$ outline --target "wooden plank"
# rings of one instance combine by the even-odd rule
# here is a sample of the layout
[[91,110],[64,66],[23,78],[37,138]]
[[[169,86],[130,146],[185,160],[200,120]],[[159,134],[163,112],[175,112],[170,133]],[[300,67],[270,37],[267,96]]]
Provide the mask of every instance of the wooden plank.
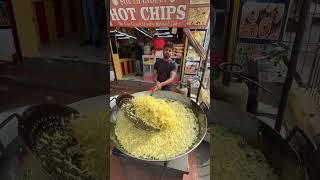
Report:
[[55,21],[57,34],[58,38],[59,38],[63,37],[65,33],[64,26],[65,26],[64,23],[64,18],[62,12],[61,14],[62,8],[62,3],[61,1],[63,0],[56,0],[54,1],[54,5]]
[[129,73],[133,73],[133,61],[130,61],[129,64]]
[[40,37],[40,43],[43,44],[47,43],[49,39],[49,35],[48,28],[47,20],[45,6],[43,1],[36,1],[38,2],[33,2],[34,7],[37,21],[38,26],[38,30]]
[[124,66],[124,74],[126,74],[127,76],[128,72],[128,62],[123,62]]
[[121,62],[133,61],[133,59],[129,58],[121,58],[120,61]]
[[61,2],[62,8],[62,12],[64,20],[64,30],[65,34],[70,33],[71,31],[71,20],[70,13],[69,2],[65,0],[62,0]]
[[124,63],[121,63],[121,71],[124,76],[125,74],[124,67]]
[[77,26],[77,32],[82,32],[83,30],[83,20],[84,22],[82,12],[83,12],[82,9],[82,0],[75,0],[75,7],[76,21],[75,19]]
[[135,65],[135,61],[133,61],[132,70],[134,74],[136,72]]
[[11,0],[10,5],[12,2],[12,10],[9,14],[13,23],[15,20],[15,30],[17,31],[17,35],[15,39],[15,44],[21,47],[21,49],[23,56],[32,56],[36,53],[37,53],[40,46],[40,41],[37,26],[34,7],[31,1]]
[[75,0],[68,0],[69,9],[69,13],[71,26],[71,31],[73,32],[77,32],[77,20],[76,7],[77,9],[75,2],[77,1]]
[[122,72],[122,66],[119,60],[119,55],[117,54],[112,54],[112,57],[114,66],[115,70],[114,68],[116,74],[117,80],[121,80],[123,77],[123,72],[122,74],[123,70]]
[[49,41],[51,42],[57,40],[58,36],[57,37],[56,24],[54,8],[54,2],[52,1],[44,1],[45,7],[46,16],[48,28],[49,34]]

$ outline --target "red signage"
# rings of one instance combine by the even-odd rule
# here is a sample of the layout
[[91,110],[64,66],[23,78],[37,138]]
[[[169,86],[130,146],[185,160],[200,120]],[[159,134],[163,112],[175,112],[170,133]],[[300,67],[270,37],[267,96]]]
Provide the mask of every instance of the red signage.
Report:
[[210,15],[210,0],[110,0],[110,26],[113,27],[170,27],[185,28],[202,29],[207,27]]

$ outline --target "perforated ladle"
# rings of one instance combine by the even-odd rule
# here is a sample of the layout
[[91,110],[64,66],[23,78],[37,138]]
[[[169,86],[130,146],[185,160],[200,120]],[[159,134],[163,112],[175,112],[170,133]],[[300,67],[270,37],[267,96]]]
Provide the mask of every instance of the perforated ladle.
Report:
[[142,119],[137,116],[136,117],[134,106],[132,103],[133,96],[128,94],[118,95],[116,102],[118,107],[123,110],[127,118],[133,123],[135,127],[142,130],[151,131],[159,131],[160,129],[160,128],[149,125],[145,123]]

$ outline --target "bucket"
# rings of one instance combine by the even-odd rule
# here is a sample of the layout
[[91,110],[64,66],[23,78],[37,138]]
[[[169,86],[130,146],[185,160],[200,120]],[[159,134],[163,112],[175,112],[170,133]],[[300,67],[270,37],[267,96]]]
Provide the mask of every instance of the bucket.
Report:
[[164,48],[166,41],[164,38],[160,38],[156,39],[153,41],[154,49],[158,50],[163,49],[164,49]]

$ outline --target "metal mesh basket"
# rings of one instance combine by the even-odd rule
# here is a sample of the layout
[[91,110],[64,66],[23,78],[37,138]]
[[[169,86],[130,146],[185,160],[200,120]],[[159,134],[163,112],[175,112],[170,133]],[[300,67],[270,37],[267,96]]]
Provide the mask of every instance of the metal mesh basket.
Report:
[[68,124],[69,124],[71,119],[78,116],[79,114],[77,111],[71,108],[62,106],[55,104],[42,104],[40,105],[32,106],[23,112],[22,118],[19,118],[19,135],[21,135],[25,141],[27,146],[32,150],[34,150],[36,145],[36,141],[44,132],[49,133],[66,129]]
[[95,179],[84,173],[86,172],[85,167],[81,167],[81,159],[83,156],[80,150],[78,142],[73,136],[70,122],[78,117],[79,113],[75,110],[71,108],[54,104],[42,104],[33,106],[24,111],[21,117],[15,114],[19,120],[18,126],[19,132],[19,136],[21,136],[25,144],[35,157],[39,160],[40,166],[46,175],[51,179],[81,179],[88,180]]

